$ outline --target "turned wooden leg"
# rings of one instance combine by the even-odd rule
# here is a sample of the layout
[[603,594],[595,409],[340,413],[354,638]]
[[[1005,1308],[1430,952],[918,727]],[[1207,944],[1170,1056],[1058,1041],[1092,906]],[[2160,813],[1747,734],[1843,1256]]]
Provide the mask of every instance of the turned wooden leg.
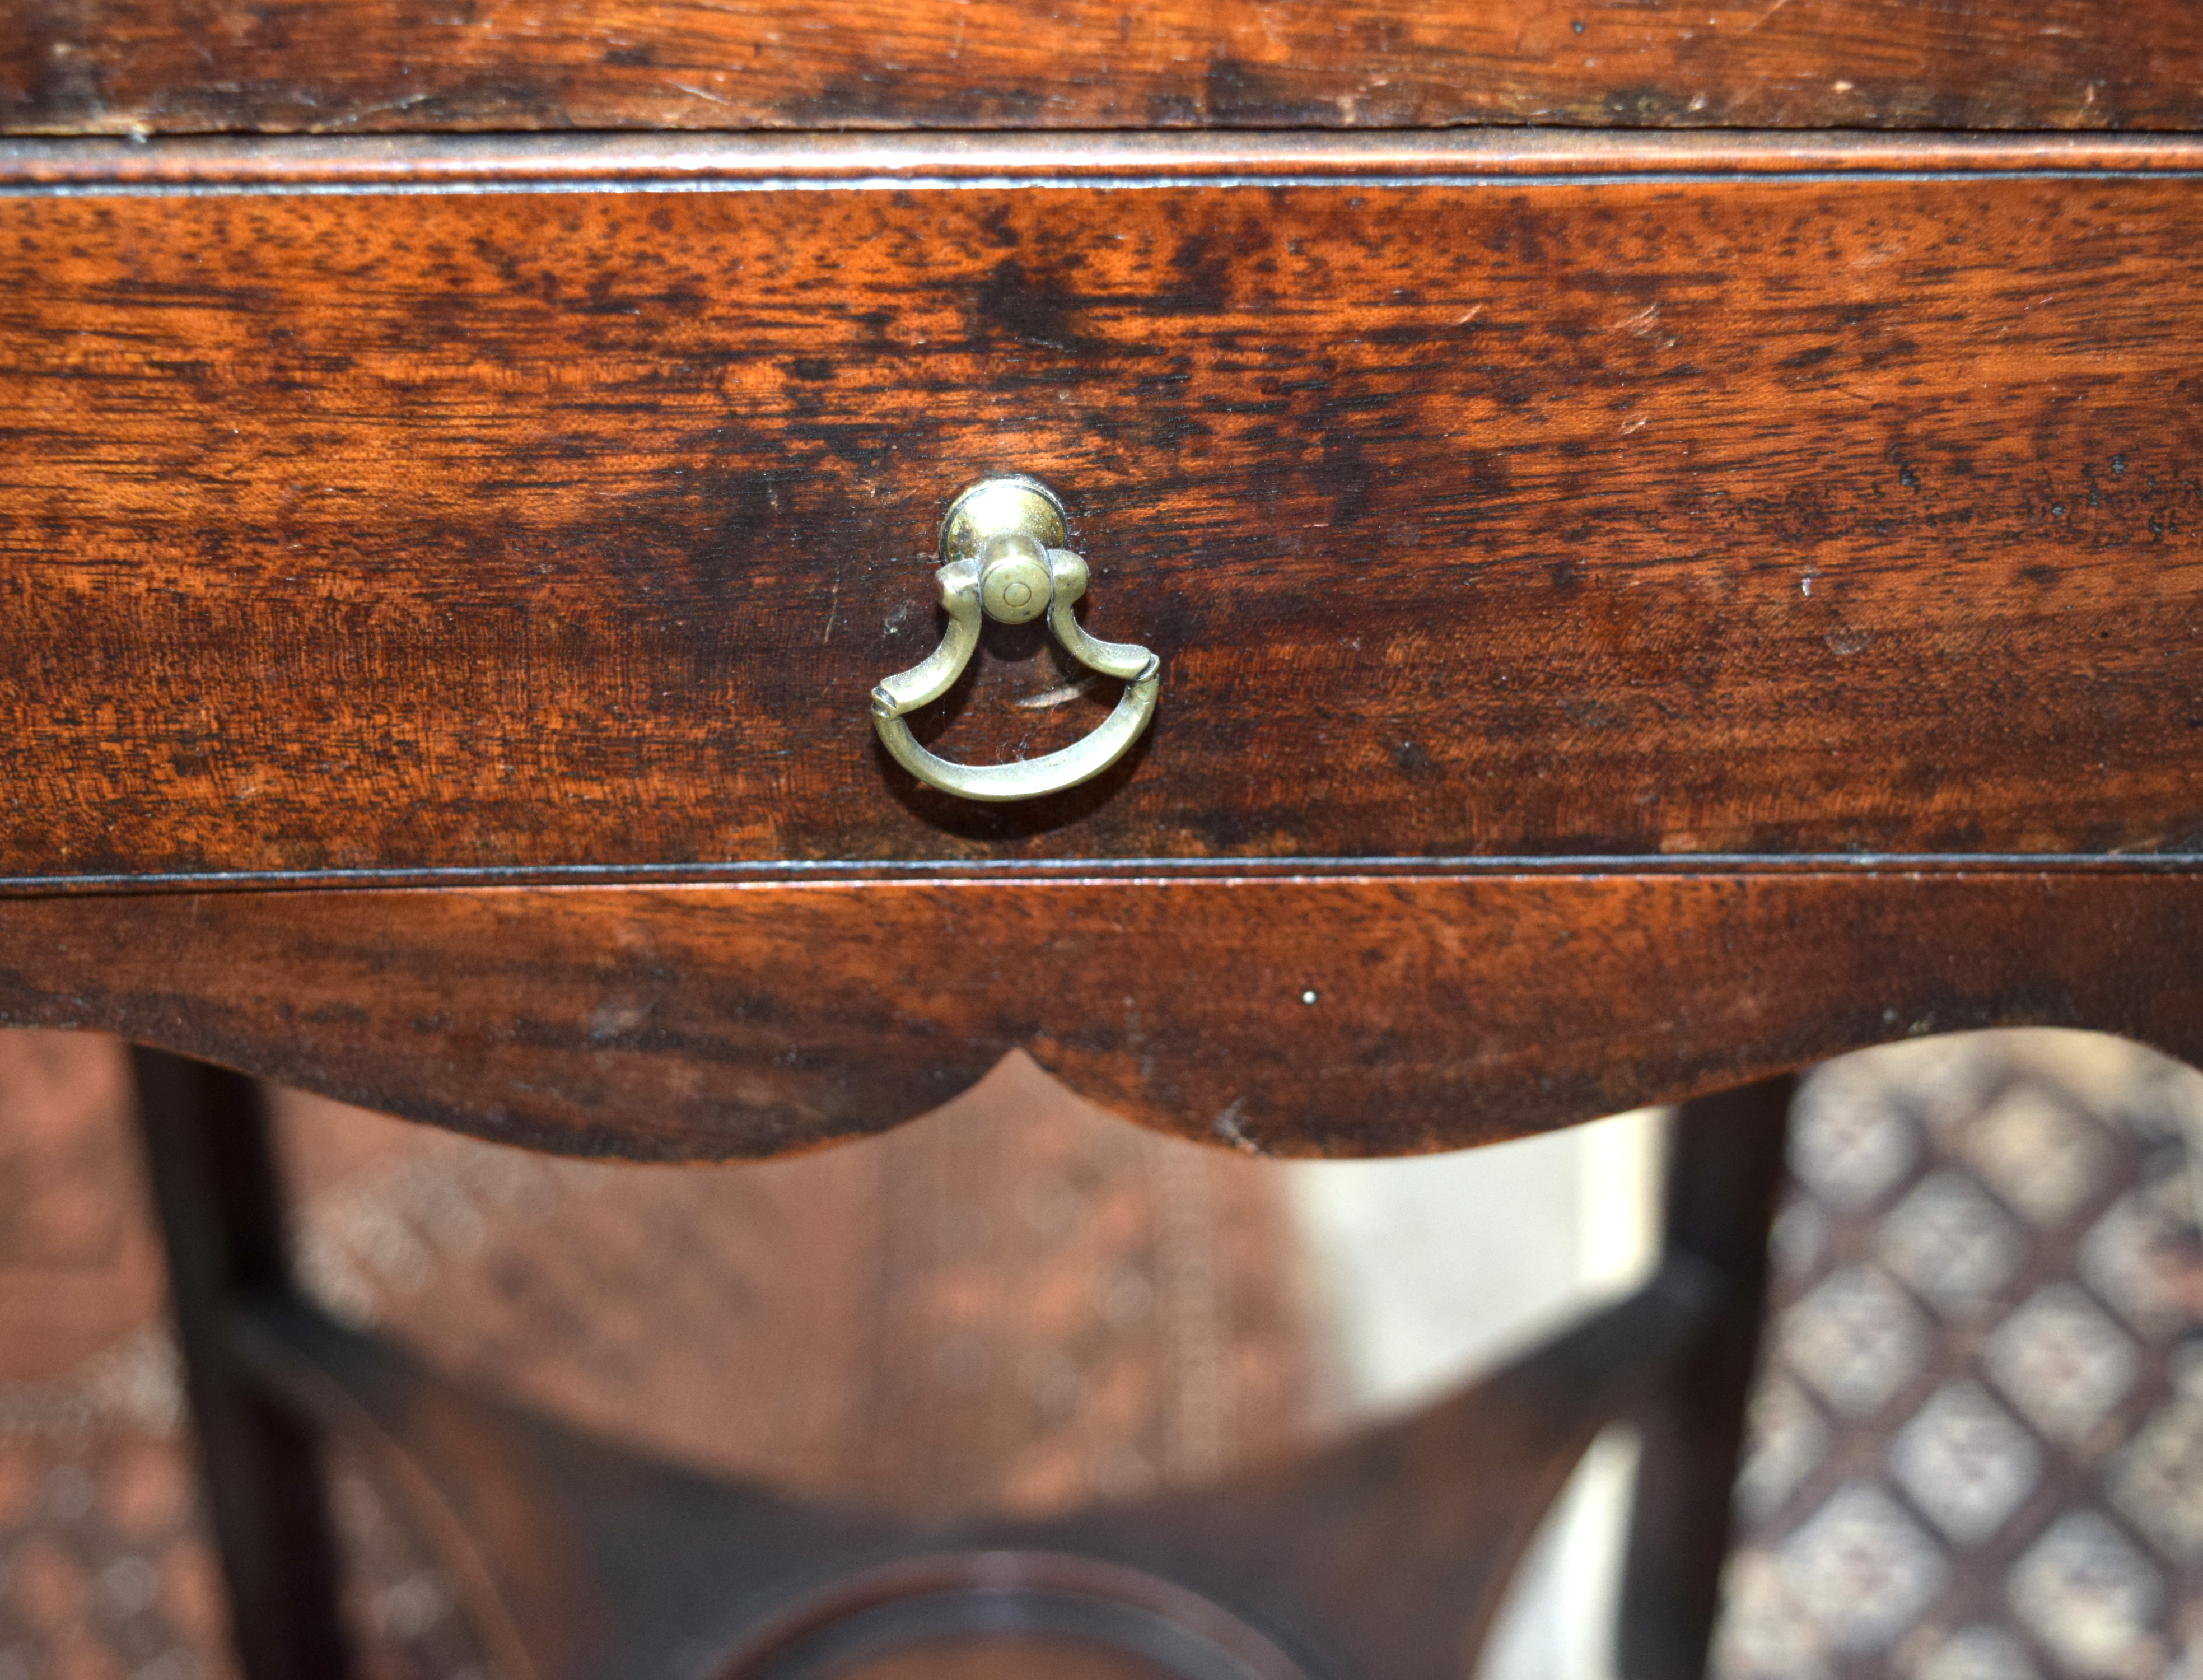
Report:
[[283,1292],[287,1286],[282,1209],[262,1091],[250,1078],[160,1051],[133,1050],[144,1146],[169,1269],[171,1298],[210,1512],[232,1607],[236,1646],[244,1680],[339,1680],[351,1667],[339,1616],[336,1559],[315,1442],[306,1429],[257,1387],[238,1358],[230,1328],[241,1302]]
[[1712,1268],[1722,1285],[1716,1320],[1637,1411],[1642,1440],[1619,1628],[1619,1670],[1625,1680],[1698,1680],[1704,1674],[1730,1538],[1733,1491],[1766,1297],[1769,1235],[1782,1177],[1788,1115],[1795,1080],[1783,1076],[1681,1106],[1674,1124],[1666,1188],[1665,1250],[1670,1259],[1687,1256]]

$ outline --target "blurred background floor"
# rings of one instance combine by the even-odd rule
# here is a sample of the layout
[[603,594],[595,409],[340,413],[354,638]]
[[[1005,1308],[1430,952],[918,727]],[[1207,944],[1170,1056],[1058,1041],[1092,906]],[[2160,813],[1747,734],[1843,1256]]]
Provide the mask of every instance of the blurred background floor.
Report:
[[[603,1434],[702,1467],[918,1511],[1048,1511],[1203,1479],[1431,1398],[1641,1276],[1657,1242],[1660,1120],[1643,1115],[1475,1153],[1403,1162],[1280,1165],[1168,1142],[1115,1122],[1016,1058],[951,1108],[871,1144],[747,1168],[640,1168],[546,1160],[286,1095],[279,1118],[307,1287],[339,1316],[398,1334],[447,1372]],[[1800,1103],[1770,1325],[1716,1671],[1726,1679],[2203,1680],[2203,1256],[2197,1241],[2203,1078],[2127,1045],[2075,1034],[2008,1033],[1922,1043],[1850,1058],[1816,1074]],[[0,1680],[211,1680],[226,1674],[218,1581],[200,1527],[117,1046],[90,1036],[1,1032],[0,1060]],[[1596,1448],[1539,1544],[1480,1680],[1594,1680],[1604,1674],[1631,1446],[1618,1435]],[[334,1494],[371,1673],[392,1680],[487,1676],[448,1586],[403,1519],[355,1466],[340,1464]]]

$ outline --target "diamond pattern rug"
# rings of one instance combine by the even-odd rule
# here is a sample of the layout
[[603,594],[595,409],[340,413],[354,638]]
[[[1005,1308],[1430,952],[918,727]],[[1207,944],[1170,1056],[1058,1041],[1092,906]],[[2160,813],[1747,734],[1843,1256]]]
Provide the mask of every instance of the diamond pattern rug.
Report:
[[1792,1191],[1777,1228],[1775,1302],[1739,1500],[1745,1532],[1730,1565],[1730,1604],[1715,1671],[1721,1680],[2171,1680],[2203,1675],[2203,1250],[2197,1245],[2203,1077],[2129,1045],[2075,1034],[2011,1033],[1911,1044],[1847,1058],[1817,1072],[1804,1088],[1793,1131]]

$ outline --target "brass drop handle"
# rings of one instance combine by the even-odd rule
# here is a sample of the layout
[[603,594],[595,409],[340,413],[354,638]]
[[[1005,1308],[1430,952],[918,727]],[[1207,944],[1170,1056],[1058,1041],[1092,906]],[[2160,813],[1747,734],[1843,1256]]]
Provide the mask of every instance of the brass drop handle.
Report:
[[[1094,639],[1078,624],[1072,611],[1090,581],[1086,561],[1061,545],[1068,539],[1061,504],[1044,485],[1014,475],[981,480],[956,496],[943,522],[938,580],[949,623],[941,645],[919,665],[883,680],[871,693],[871,712],[877,735],[895,760],[928,785],[977,802],[1007,802],[1037,797],[1078,785],[1110,767],[1134,744],[1154,716],[1159,689],[1159,657],[1144,647]],[[1018,624],[1043,617],[1067,651],[1087,668],[1128,682],[1115,708],[1099,727],[1071,746],[1030,760],[973,766],[943,760],[918,743],[905,718],[946,693],[960,676],[978,643],[983,617]]]

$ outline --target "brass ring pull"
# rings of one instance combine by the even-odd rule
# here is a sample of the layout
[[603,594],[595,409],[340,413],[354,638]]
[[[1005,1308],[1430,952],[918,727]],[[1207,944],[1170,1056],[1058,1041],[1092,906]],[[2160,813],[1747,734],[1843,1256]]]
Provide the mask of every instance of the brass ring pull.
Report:
[[[871,712],[879,738],[895,760],[928,785],[974,801],[1000,802],[1037,797],[1072,787],[1101,773],[1120,759],[1144,731],[1155,710],[1160,683],[1158,656],[1144,647],[1094,639],[1076,622],[1072,609],[1089,585],[1085,560],[1060,545],[1068,538],[1061,505],[1046,487],[1022,476],[985,479],[959,494],[943,522],[938,579],[949,622],[941,645],[919,665],[883,680],[871,693]],[[945,760],[918,743],[905,718],[946,693],[959,678],[977,646],[983,617],[1018,624],[1043,616],[1068,653],[1090,670],[1128,682],[1116,707],[1099,727],[1073,745],[1030,760],[973,766]]]

